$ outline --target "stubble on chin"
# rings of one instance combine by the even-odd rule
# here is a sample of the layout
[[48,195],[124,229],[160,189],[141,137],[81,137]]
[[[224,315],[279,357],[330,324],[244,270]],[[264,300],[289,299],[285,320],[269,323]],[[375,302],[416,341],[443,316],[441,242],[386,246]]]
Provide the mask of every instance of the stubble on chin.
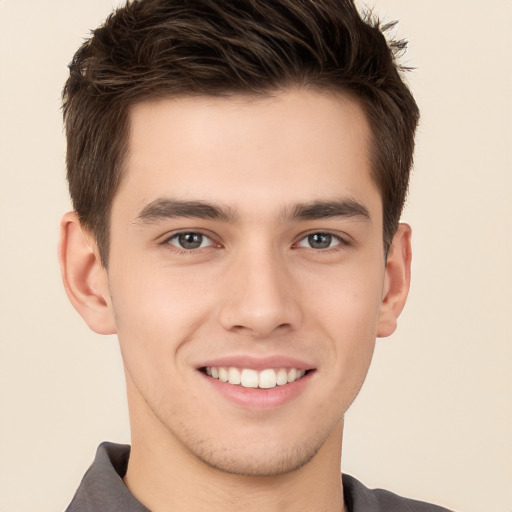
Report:
[[235,432],[233,436],[234,442],[228,446],[218,445],[212,447],[215,441],[200,439],[187,429],[183,432],[187,440],[183,445],[194,457],[208,467],[215,470],[228,474],[247,477],[274,477],[294,472],[307,465],[318,453],[329,437],[329,432],[318,435],[316,439],[312,439],[292,445],[287,445],[284,441],[280,444],[274,442],[266,445],[259,442],[258,446],[247,443],[237,447]]

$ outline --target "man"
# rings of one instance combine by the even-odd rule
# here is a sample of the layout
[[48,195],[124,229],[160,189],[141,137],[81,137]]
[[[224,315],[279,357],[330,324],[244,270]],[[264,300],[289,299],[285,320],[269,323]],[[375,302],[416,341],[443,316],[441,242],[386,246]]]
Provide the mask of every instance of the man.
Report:
[[407,188],[418,115],[417,105],[402,80],[393,54],[404,45],[386,42],[378,24],[362,20],[350,0],[215,0],[144,0],[129,3],[111,16],[75,54],[64,93],[68,178],[75,211],[63,216],[59,252],[64,283],[71,302],[95,332],[118,335],[125,369],[132,438],[131,447],[103,444],[68,510],[179,511],[211,510],[438,511],[443,509],[380,491],[371,491],[340,471],[344,414],[358,393],[368,370],[376,338],[392,334],[409,289],[411,252],[409,225],[398,224]]

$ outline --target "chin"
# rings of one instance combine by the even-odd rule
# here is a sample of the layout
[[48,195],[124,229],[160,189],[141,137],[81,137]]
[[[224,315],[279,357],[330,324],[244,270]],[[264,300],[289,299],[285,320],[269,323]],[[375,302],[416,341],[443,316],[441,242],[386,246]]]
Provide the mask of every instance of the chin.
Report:
[[266,444],[262,446],[249,446],[245,445],[240,449],[232,445],[228,448],[224,446],[209,451],[197,450],[194,455],[207,466],[228,474],[251,477],[260,477],[284,475],[298,470],[310,462],[320,450],[326,439],[322,439],[315,443],[311,442],[288,446]]

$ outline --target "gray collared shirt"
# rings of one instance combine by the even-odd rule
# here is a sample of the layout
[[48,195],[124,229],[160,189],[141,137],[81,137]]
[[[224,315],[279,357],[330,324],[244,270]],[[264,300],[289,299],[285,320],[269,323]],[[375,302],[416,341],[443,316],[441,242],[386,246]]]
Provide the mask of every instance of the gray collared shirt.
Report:
[[[105,442],[100,445],[93,463],[86,473],[73,499],[66,512],[151,512],[135,498],[123,482],[123,478],[126,472],[130,453],[130,446]],[[406,499],[381,489],[370,490],[357,480],[347,475],[343,475],[343,482],[344,498],[349,512],[451,512],[446,509],[419,501]]]

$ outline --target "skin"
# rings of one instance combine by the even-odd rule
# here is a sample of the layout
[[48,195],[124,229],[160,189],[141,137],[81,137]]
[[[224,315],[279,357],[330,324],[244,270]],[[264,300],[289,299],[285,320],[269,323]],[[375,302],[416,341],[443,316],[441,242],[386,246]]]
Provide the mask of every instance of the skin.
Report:
[[[382,240],[382,206],[380,194],[369,174],[369,127],[359,104],[348,96],[296,89],[265,97],[195,98],[160,99],[135,105],[131,112],[131,134],[124,178],[111,208],[111,244],[108,273],[101,265],[93,236],[81,229],[75,213],[66,214],[62,222],[60,257],[65,286],[73,304],[96,333],[118,333],[125,369],[132,434],[132,451],[125,482],[137,498],[153,511],[209,510],[301,510],[340,511],[344,506],[339,474],[344,415],[364,381],[372,356],[376,337],[392,334],[406,298],[410,279],[410,227],[401,224],[386,260]],[[312,370],[300,392],[276,407],[241,406],[220,394],[198,367],[215,358],[232,357],[248,362],[274,356],[300,359]],[[187,217],[175,215],[176,201],[207,203],[222,213],[207,219],[192,208]],[[314,215],[296,215],[312,204],[336,203],[339,215],[327,216],[323,207]],[[202,241],[198,249],[180,247],[179,233],[196,233]]]

